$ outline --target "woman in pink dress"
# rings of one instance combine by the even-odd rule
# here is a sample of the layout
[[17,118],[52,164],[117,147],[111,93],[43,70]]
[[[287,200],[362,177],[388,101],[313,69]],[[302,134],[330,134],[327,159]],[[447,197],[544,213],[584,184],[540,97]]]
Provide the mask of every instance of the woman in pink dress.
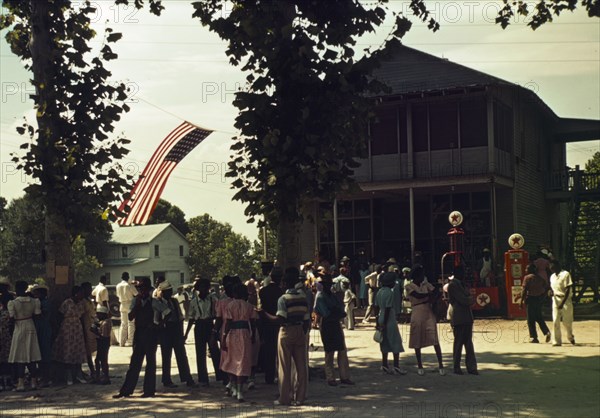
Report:
[[217,303],[215,308],[216,312],[216,318],[213,332],[218,340],[220,345],[221,350],[219,364],[219,369],[223,377],[223,384],[226,385],[226,395],[232,395],[232,385],[227,374],[222,367],[228,354],[223,348],[224,344],[224,322],[225,312],[229,303],[233,301],[233,288],[237,283],[241,283],[241,280],[236,280],[233,276],[225,275],[222,280],[223,290],[222,298]]
[[84,296],[83,290],[78,286],[74,286],[72,292],[72,297],[65,300],[60,307],[59,310],[63,317],[59,332],[54,344],[53,350],[54,360],[65,365],[67,373],[67,385],[72,385],[74,378],[84,384],[85,380],[77,379],[77,373],[82,363],[86,362],[87,356],[82,322],[82,318],[85,312],[85,307],[81,302]]
[[225,326],[223,351],[228,352],[222,365],[222,370],[230,375],[230,381],[232,384],[232,396],[236,396],[239,402],[244,402],[243,390],[243,386],[251,372],[253,361],[253,344],[256,338],[255,331],[256,327],[255,322],[257,318],[255,307],[246,301],[248,297],[247,287],[240,283],[233,288],[233,295],[234,299],[228,305],[224,312]]

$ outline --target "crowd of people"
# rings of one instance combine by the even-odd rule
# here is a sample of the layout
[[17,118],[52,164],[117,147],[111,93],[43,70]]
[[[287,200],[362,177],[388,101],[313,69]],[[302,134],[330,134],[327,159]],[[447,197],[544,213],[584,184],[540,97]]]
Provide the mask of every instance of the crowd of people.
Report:
[[[311,329],[318,330],[324,353],[326,383],[331,386],[353,385],[344,332],[355,328],[354,311],[358,305],[366,308],[364,324],[374,317],[375,337],[381,352],[381,372],[393,375],[404,375],[408,371],[400,367],[400,353],[405,351],[398,325],[407,302],[411,305],[409,348],[415,351],[418,375],[425,375],[421,352],[422,348],[433,347],[438,361],[438,374],[446,375],[437,330],[436,304],[443,298],[448,302],[447,316],[454,334],[452,363],[454,374],[462,374],[461,359],[464,347],[467,373],[479,374],[472,339],[473,326],[472,297],[464,282],[464,270],[460,264],[444,286],[429,281],[420,262],[401,268],[393,257],[380,265],[361,266],[355,272],[345,257],[338,267],[308,262],[300,269],[275,267],[260,283],[254,276],[244,282],[237,276],[224,276],[220,289],[215,289],[207,278],[196,278],[190,295],[175,293],[171,284],[160,276],[153,285],[148,277],[132,283],[126,271],[115,289],[120,302],[120,320],[119,345],[132,347],[131,359],[123,384],[113,398],[129,397],[134,393],[144,361],[146,365],[142,397],[156,396],[156,353],[160,345],[162,364],[161,383],[166,390],[177,386],[171,376],[171,360],[174,352],[181,382],[192,388],[210,385],[207,359],[211,361],[215,381],[223,385],[227,394],[242,403],[247,391],[254,387],[257,373],[264,373],[264,384],[278,384],[279,394],[276,405],[300,405],[305,401],[309,376],[308,359]],[[57,375],[50,365],[58,363],[68,386],[75,382],[109,384],[109,353],[112,332],[106,280],[103,276],[95,289],[89,282],[73,287],[71,295],[60,305],[58,326],[54,332],[48,304],[48,287],[38,284],[31,286],[23,281],[16,281],[13,294],[9,280],[0,277],[0,390],[46,387]],[[524,284],[524,299],[528,305],[530,330],[539,324],[548,342],[553,334],[555,345],[561,345],[560,320],[566,326],[568,339],[573,343],[570,275],[555,261],[551,266],[550,286],[554,292],[554,332],[550,332],[541,318],[541,299],[549,290],[533,263]],[[192,374],[186,350],[186,342],[193,328],[197,379]],[[359,277],[359,282],[350,279],[352,273]],[[391,367],[387,359],[391,352],[393,359]],[[337,353],[337,374],[333,363]],[[82,371],[87,363],[88,373]]]

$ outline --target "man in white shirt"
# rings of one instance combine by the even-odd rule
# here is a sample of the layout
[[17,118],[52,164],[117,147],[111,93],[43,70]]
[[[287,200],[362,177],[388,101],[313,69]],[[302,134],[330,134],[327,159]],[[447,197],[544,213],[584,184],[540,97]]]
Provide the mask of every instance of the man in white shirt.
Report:
[[123,272],[121,277],[122,281],[116,286],[116,293],[120,303],[120,317],[121,321],[120,330],[120,336],[119,340],[120,346],[132,346],[133,338],[135,330],[135,322],[129,320],[128,314],[131,302],[136,296],[138,292],[134,285],[129,282],[129,276],[128,272]]
[[95,301],[96,305],[96,309],[102,307],[106,307],[110,313],[109,301],[109,297],[108,290],[105,285],[106,285],[107,280],[106,276],[101,276],[98,285],[94,289],[91,294],[92,297]]
[[552,312],[554,329],[552,334],[553,346],[561,346],[562,342],[561,331],[561,321],[567,332],[567,338],[570,343],[575,345],[575,340],[572,329],[573,319],[572,289],[573,283],[569,272],[562,269],[558,259],[551,262],[550,268],[553,273],[550,278],[550,284],[552,291]]

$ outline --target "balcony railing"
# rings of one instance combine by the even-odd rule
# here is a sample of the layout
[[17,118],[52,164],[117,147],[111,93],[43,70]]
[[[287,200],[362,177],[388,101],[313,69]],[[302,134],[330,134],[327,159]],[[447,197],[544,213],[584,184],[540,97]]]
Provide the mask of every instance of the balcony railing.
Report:
[[600,192],[600,172],[586,172],[577,168],[575,169],[551,172],[546,179],[546,190],[549,192],[578,192],[582,193],[589,192],[596,193]]

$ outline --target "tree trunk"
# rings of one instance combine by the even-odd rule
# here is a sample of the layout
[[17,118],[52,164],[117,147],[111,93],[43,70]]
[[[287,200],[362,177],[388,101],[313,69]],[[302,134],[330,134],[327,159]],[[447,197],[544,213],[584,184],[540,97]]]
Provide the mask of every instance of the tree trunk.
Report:
[[282,216],[279,220],[277,229],[278,241],[277,261],[276,264],[284,269],[288,267],[299,267],[302,262],[300,258],[300,239],[299,241],[301,222],[299,221],[292,221]]
[[48,209],[45,218],[45,243],[46,265],[46,281],[50,289],[49,294],[49,298],[52,308],[57,309],[63,301],[71,295],[71,290],[74,284],[74,270],[72,264],[72,253],[71,238],[64,217],[59,213],[54,213]]
[[57,99],[56,74],[54,59],[55,50],[50,29],[51,2],[30,0],[31,18],[31,32],[29,41],[32,63],[33,83],[36,89],[36,117],[38,125],[37,140],[38,151],[41,155],[40,160],[42,174],[40,178],[43,202],[46,211],[45,220],[45,229],[46,279],[50,289],[49,296],[52,309],[56,309],[70,295],[74,280],[72,265],[72,252],[70,234],[61,207],[69,204],[52,195],[57,181],[64,176],[58,169],[56,162],[61,157],[57,155],[55,143],[61,136],[55,120],[60,117],[56,104]]

